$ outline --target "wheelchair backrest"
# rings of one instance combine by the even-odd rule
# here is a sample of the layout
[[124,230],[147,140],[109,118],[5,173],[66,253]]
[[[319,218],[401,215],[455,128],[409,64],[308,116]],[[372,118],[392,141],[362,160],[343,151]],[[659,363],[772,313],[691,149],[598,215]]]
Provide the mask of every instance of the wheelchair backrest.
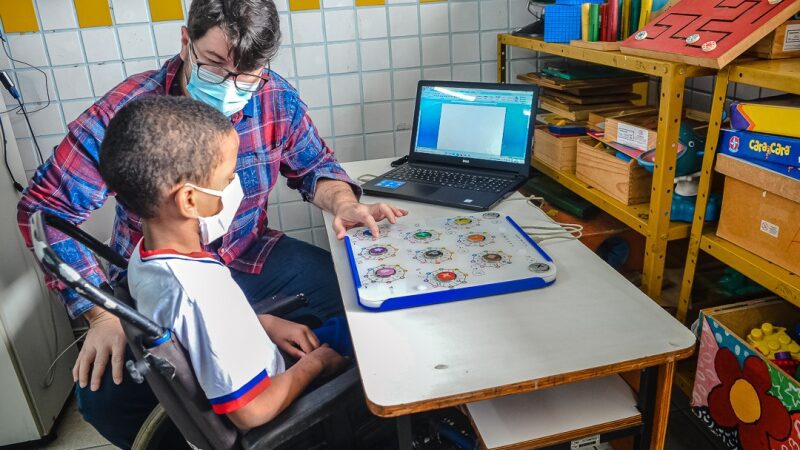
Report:
[[124,283],[120,283],[116,288],[113,295],[93,285],[60,259],[50,246],[45,228],[46,224],[53,227],[82,243],[96,254],[121,267],[127,266],[127,261],[111,249],[64,220],[56,220],[40,211],[31,215],[30,226],[35,256],[43,268],[49,273],[96,305],[105,309],[119,318],[136,361],[127,365],[134,381],[142,382],[141,375],[145,378],[157,398],[186,440],[196,448],[207,450],[231,450],[240,448],[239,432],[227,417],[215,414],[198,382],[185,351],[171,333],[137,311]]

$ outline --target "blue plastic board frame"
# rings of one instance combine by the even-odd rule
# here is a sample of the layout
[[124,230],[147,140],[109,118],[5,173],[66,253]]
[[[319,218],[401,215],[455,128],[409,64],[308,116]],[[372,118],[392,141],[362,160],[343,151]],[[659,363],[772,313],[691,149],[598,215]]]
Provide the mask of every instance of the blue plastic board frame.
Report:
[[450,302],[512,293],[522,291],[537,289],[549,286],[555,282],[555,265],[552,258],[509,216],[505,216],[506,220],[519,235],[534,248],[544,261],[551,264],[554,272],[551,280],[546,280],[540,276],[534,276],[527,278],[503,282],[460,288],[452,288],[447,290],[389,298],[376,307],[363,303],[359,291],[362,285],[350,236],[345,236],[344,241],[347,252],[357,300],[360,306],[365,309],[374,312],[395,310]]

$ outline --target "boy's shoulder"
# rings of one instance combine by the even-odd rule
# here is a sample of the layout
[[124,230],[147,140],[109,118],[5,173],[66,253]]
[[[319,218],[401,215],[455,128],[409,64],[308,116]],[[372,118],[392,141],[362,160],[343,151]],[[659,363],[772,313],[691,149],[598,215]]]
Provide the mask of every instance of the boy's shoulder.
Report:
[[141,290],[152,288],[162,292],[174,289],[179,289],[192,301],[201,301],[216,298],[230,287],[229,283],[234,283],[228,268],[213,257],[210,253],[202,252],[186,254],[167,249],[150,251],[142,250],[140,241],[131,256],[128,269],[129,282],[133,291],[135,285]]

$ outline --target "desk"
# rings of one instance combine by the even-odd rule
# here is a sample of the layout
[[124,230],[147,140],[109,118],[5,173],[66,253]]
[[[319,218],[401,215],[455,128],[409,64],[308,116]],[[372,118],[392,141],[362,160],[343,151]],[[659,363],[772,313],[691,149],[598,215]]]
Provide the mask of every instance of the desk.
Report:
[[[656,392],[651,449],[663,449],[675,362],[691,355],[695,341],[693,334],[580,242],[560,240],[546,241],[543,246],[558,266],[557,280],[552,286],[542,289],[504,295],[387,312],[369,312],[358,306],[344,243],[337,240],[331,229],[332,215],[324,214],[325,224],[369,409],[378,416],[395,417],[544,388],[596,377],[658,366],[658,387]],[[552,223],[545,214],[527,205],[517,193],[494,209],[513,216],[520,225]],[[460,214],[462,210],[411,202],[391,200],[393,204],[408,210],[415,216],[441,217]],[[388,170],[391,158],[343,164],[352,178],[367,174],[380,174]],[[364,202],[385,201],[366,196]]]

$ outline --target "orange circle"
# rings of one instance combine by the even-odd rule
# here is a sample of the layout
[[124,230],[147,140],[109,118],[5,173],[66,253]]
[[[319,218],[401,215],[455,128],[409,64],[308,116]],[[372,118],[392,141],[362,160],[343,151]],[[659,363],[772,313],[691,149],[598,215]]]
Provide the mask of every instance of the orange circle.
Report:
[[467,236],[467,239],[473,242],[481,242],[485,240],[487,238],[483,235],[479,234],[472,234]]
[[456,275],[455,273],[450,271],[445,271],[447,272],[441,272],[436,275],[437,279],[441,281],[452,281],[456,279]]

